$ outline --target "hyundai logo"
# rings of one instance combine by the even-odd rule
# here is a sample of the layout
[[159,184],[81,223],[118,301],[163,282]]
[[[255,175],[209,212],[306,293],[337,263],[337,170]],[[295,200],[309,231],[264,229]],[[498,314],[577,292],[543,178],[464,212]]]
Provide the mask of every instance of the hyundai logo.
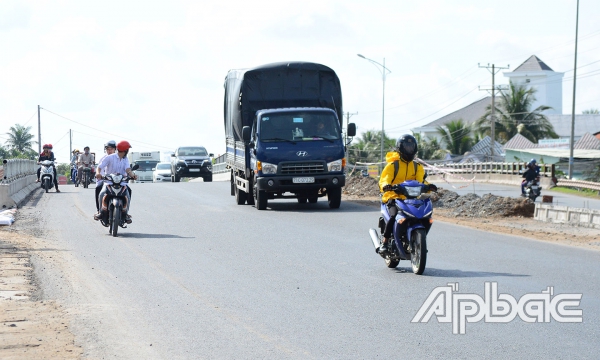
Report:
[[297,156],[304,157],[308,155],[309,154],[305,151],[299,151],[295,154],[297,154]]

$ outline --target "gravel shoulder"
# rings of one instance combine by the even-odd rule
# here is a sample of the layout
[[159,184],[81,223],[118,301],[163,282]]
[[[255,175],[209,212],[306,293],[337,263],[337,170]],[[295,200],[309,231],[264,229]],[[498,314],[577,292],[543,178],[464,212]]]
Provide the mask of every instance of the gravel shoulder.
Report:
[[[8,226],[2,226],[0,232],[0,359],[76,359],[81,357],[83,352],[80,346],[75,345],[74,336],[70,331],[68,317],[64,309],[54,301],[48,300],[43,300],[39,288],[32,264],[31,257],[33,253],[41,253],[48,249],[41,240]],[[50,253],[43,255],[53,257]]]

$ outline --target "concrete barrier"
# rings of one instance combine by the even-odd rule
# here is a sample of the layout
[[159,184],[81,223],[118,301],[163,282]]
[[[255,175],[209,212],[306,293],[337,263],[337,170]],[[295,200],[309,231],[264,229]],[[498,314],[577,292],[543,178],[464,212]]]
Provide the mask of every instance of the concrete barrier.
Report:
[[3,160],[3,174],[0,185],[0,208],[8,208],[19,205],[21,201],[35,189],[39,184],[34,183],[37,177],[36,172],[38,167],[36,161],[19,159]]
[[536,203],[534,215],[534,219],[541,221],[556,223],[566,223],[578,226],[596,228],[600,229],[600,210],[575,208],[563,206],[559,206]]

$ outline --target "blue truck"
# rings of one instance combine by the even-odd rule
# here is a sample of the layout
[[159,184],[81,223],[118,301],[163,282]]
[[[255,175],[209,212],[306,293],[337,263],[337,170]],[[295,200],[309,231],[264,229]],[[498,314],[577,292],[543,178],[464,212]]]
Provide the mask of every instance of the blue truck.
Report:
[[[340,82],[335,72],[330,68],[320,64],[305,62],[286,62],[269,64],[249,69],[229,70],[225,81],[224,120],[227,154],[226,159],[227,167],[231,172],[231,194],[239,205],[247,204],[254,205],[259,210],[266,210],[269,199],[296,198],[299,203],[316,203],[319,197],[327,196],[329,208],[340,208],[342,188],[345,184],[346,148],[342,134],[342,98]],[[346,129],[347,137],[353,137],[357,131],[355,125],[351,122]]]

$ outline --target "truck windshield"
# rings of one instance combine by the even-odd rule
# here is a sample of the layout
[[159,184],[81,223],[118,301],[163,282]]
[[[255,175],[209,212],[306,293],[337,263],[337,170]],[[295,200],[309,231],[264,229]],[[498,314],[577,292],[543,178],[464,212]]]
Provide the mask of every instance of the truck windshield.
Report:
[[201,147],[182,147],[184,148],[179,148],[178,152],[178,156],[208,156],[208,154],[205,148]]
[[[137,161],[134,163],[139,165],[139,169],[136,171],[153,171],[151,170],[157,166],[155,165],[159,162],[153,161]],[[134,165],[132,164],[131,164],[132,166]]]
[[326,140],[332,142],[340,137],[340,131],[338,122],[335,116],[331,112],[307,111],[300,111],[296,112],[270,113],[263,115],[260,119],[259,131],[260,135],[260,140],[265,142],[272,141],[311,141]]

